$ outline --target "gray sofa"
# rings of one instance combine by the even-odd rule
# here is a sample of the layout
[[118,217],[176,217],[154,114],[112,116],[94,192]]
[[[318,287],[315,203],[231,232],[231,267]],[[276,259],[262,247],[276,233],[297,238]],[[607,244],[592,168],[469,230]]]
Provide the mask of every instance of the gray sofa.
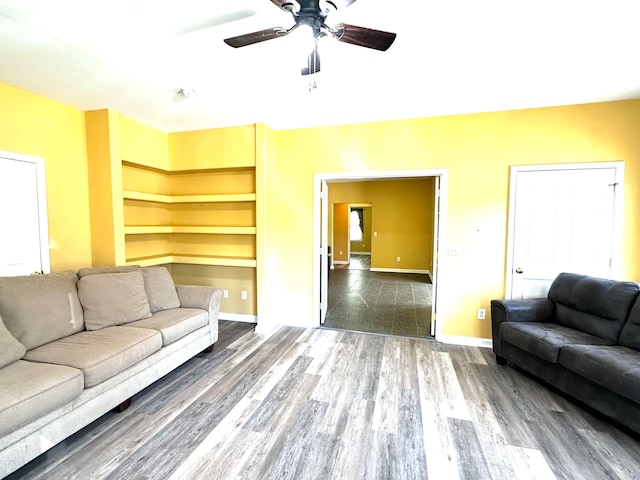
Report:
[[609,280],[563,272],[553,281],[547,298],[515,300],[493,300],[491,304],[493,348],[498,364],[506,366],[507,362],[527,371],[563,392],[640,434],[640,310],[639,287],[637,283]]
[[176,286],[165,267],[127,267],[88,268],[77,271],[32,276],[0,278],[0,478],[9,474],[112,409],[124,403],[135,394],[197,354],[211,347],[218,339],[218,319],[221,289],[198,286]]

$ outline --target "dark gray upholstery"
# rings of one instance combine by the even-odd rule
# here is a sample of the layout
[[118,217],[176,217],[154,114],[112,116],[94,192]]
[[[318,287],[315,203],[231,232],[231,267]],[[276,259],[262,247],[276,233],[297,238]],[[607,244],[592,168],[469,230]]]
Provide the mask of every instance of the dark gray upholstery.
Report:
[[503,340],[529,353],[537,356],[551,363],[557,363],[561,348],[570,345],[613,345],[611,341],[553,323],[522,323],[508,322],[501,325],[500,335]]
[[569,273],[561,273],[550,287],[548,298],[517,300],[491,300],[493,348],[497,362],[501,365],[511,364],[525,370],[583,403],[595,409],[640,434],[640,286],[633,282],[622,282]]
[[636,402],[640,403],[640,352],[625,347],[615,346],[595,346],[576,345],[563,348],[560,357],[560,364],[565,367],[597,384],[607,388]]
[[621,332],[618,344],[640,351],[640,296],[631,311],[628,319]]
[[550,288],[549,297],[556,305],[555,321],[559,324],[617,342],[622,327],[639,293],[638,284],[631,282],[622,282],[568,273],[561,273],[554,281]]

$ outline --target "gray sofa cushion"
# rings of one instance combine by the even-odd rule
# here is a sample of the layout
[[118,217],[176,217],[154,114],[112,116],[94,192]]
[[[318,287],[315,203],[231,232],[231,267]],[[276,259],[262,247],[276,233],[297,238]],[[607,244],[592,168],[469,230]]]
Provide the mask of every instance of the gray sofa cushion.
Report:
[[536,323],[532,322],[518,323],[507,322],[500,325],[500,338],[505,341],[523,350],[551,363],[557,363],[561,348],[570,345],[612,345],[611,341],[560,325],[552,323]]
[[203,326],[207,325],[208,321],[208,313],[200,309],[179,308],[175,309],[159,311],[155,313],[149,318],[127,324],[127,326],[132,327],[145,328],[157,330],[161,333],[162,337],[163,347],[170,344]]
[[549,292],[549,298],[556,303],[556,323],[616,342],[617,341],[623,325],[640,291],[638,284],[633,282],[622,282],[569,273],[562,273],[554,280]]
[[174,282],[166,267],[146,267],[141,270],[143,275],[144,285],[150,308],[151,314],[163,310],[179,308],[181,304],[177,294]]
[[81,394],[83,390],[83,375],[81,371],[70,367],[57,365],[35,363],[19,360],[0,369],[0,435],[7,433],[68,403]]
[[26,351],[25,347],[21,343],[16,340],[6,328],[0,315],[0,368],[21,359],[24,355]]
[[578,345],[564,347],[560,354],[559,362],[566,368],[588,379],[593,382],[611,390],[636,402],[640,403],[640,352],[622,346],[595,346]]
[[141,266],[127,265],[125,266],[114,266],[92,267],[82,268],[78,270],[77,274],[80,279],[86,276],[91,275],[110,273],[126,273],[142,269]]
[[142,275],[139,270],[126,273],[108,273],[96,275],[86,275],[78,281],[78,290],[80,301],[84,310],[85,325],[87,330],[96,330],[110,326],[119,325],[151,316]]
[[84,330],[83,311],[79,301],[76,285],[78,281],[77,275],[73,271],[53,274],[13,277],[0,277],[0,313],[8,330],[28,350]]
[[25,355],[25,359],[37,362],[64,365],[82,370],[84,374],[84,388],[92,387],[121,372],[160,349],[162,345],[162,339],[159,331],[123,326],[120,327],[109,327],[95,331],[86,331],[59,340],[30,351]]
[[640,297],[636,302],[629,315],[629,317],[621,332],[618,343],[621,345],[640,351]]

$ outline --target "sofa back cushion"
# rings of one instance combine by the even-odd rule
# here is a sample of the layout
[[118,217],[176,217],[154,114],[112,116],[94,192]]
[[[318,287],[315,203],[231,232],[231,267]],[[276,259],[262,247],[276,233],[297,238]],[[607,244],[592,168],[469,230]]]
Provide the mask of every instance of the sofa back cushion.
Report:
[[1,316],[0,317],[0,368],[21,359],[26,354],[26,348],[12,336],[5,326]]
[[130,265],[125,266],[114,266],[92,267],[81,268],[77,273],[78,276],[81,280],[84,276],[110,273],[126,273],[142,269],[140,266]]
[[120,325],[130,322],[150,317],[151,315],[141,272],[139,270],[125,273],[110,273],[86,275],[78,281],[78,294],[84,310],[85,325],[87,330],[96,330],[111,326]]
[[182,305],[179,300],[174,282],[166,267],[146,267],[141,269],[143,277],[145,289],[149,303],[151,313],[164,310],[178,308]]
[[0,313],[8,330],[28,350],[84,330],[83,311],[78,298],[77,287],[78,278],[75,272],[68,272],[40,275],[13,277],[0,277]]
[[619,339],[618,344],[640,351],[640,296],[636,301],[629,315],[629,317],[622,330]]
[[554,281],[550,288],[549,297],[556,305],[556,322],[562,325],[588,333],[609,340],[617,342],[622,328],[639,293],[640,289],[637,283],[611,280],[570,273],[561,273]]

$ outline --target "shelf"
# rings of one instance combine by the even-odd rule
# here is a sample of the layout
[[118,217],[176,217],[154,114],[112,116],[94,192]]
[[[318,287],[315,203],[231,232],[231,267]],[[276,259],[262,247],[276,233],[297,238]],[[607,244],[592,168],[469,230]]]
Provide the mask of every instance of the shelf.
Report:
[[197,195],[166,195],[141,192],[127,190],[122,192],[124,199],[170,204],[199,203],[224,203],[247,202],[256,202],[256,193],[230,194],[219,194]]
[[206,256],[201,256],[173,254],[162,255],[127,259],[127,265],[132,265],[149,266],[175,263],[179,263],[199,265],[220,266],[249,267],[255,268],[257,264],[256,259],[243,257],[228,257]]
[[146,234],[169,234],[173,233],[192,234],[217,234],[256,235],[256,227],[230,226],[159,226],[154,225],[150,226],[125,226],[125,235]]

